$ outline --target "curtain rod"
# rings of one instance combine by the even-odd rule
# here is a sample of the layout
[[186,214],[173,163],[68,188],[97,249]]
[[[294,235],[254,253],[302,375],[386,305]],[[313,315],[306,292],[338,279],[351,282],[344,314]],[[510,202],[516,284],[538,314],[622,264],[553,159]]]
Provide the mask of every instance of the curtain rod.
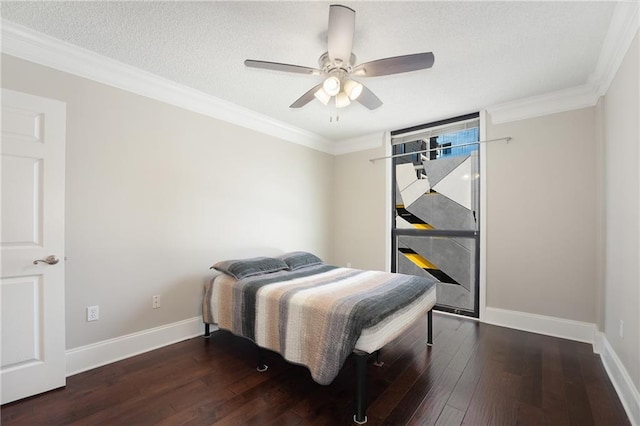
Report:
[[423,150],[406,153],[392,155],[390,156],[380,157],[369,159],[369,161],[373,163],[379,160],[401,157],[421,153],[425,153],[445,149],[454,149],[460,147],[468,146],[483,143],[487,143],[506,140],[508,144],[508,142],[513,139],[510,137],[499,138],[490,140],[480,141],[469,143],[451,146],[440,146],[440,147]]

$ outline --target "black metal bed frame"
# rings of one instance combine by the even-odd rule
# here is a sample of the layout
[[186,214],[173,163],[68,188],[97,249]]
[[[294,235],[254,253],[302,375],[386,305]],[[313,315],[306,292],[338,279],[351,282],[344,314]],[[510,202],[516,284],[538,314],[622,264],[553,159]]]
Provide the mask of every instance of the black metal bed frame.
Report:
[[[354,422],[358,424],[363,424],[367,423],[366,408],[367,408],[366,399],[367,377],[366,370],[367,361],[372,354],[359,351],[354,351],[356,366],[356,390],[355,407]],[[433,344],[433,328],[432,324],[433,316],[433,308],[427,312],[427,340],[426,344],[430,346]],[[258,349],[258,354],[257,371],[262,372],[267,371],[268,367],[265,362],[264,357],[264,349],[256,345]],[[380,360],[380,350],[375,351],[376,361],[373,365],[380,366],[384,365]],[[210,324],[205,323],[204,339],[211,335],[210,330]]]

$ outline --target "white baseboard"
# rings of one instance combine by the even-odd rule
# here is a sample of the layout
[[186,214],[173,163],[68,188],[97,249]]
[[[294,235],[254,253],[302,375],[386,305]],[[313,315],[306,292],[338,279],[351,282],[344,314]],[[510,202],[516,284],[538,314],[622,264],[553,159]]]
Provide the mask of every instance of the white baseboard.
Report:
[[604,335],[603,336],[603,343],[601,355],[602,362],[627,414],[632,425],[640,425],[640,393],[636,387],[624,366]]
[[484,322],[505,327],[526,331],[588,343],[594,345],[594,353],[597,345],[596,340],[597,328],[595,324],[559,318],[497,308],[490,307],[486,307]]
[[133,356],[204,334],[203,318],[199,316],[188,319],[119,337],[68,350],[66,352],[66,377],[76,374]]
[[594,337],[593,349],[594,353],[601,355],[602,355],[603,351],[604,340],[606,339],[604,333],[598,330],[596,330]]

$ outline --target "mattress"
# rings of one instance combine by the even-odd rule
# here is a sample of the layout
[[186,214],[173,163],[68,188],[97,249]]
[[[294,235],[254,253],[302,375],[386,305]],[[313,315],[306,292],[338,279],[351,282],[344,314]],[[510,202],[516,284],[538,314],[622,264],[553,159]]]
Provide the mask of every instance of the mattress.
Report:
[[203,318],[205,323],[213,324],[254,341],[259,346],[281,353],[287,361],[308,366],[316,383],[329,384],[337,374],[348,354],[355,350],[371,354],[395,338],[433,307],[435,303],[435,282],[419,277],[375,271],[365,271],[322,264],[294,271],[282,271],[240,279],[225,274],[219,275],[206,285],[203,303]]
[[436,303],[435,285],[425,296],[417,300],[410,305],[398,311],[379,323],[371,327],[363,329],[355,345],[355,349],[367,353],[372,353],[380,349],[393,340],[401,335],[407,328],[425,315]]

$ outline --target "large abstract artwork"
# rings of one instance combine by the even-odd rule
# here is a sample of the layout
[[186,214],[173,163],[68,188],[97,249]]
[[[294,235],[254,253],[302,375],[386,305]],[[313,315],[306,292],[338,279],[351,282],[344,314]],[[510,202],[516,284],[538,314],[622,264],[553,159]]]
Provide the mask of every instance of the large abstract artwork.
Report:
[[[406,153],[416,152],[416,154],[397,158],[394,163],[396,189],[395,193],[396,263],[397,272],[421,276],[432,276],[438,279],[437,304],[455,311],[475,311],[477,273],[476,269],[478,217],[479,165],[477,148],[465,152],[451,153],[453,148],[436,150],[433,154],[421,152],[435,145],[423,140],[403,144],[402,151]],[[401,230],[424,230],[419,233],[413,232],[408,235]]]

